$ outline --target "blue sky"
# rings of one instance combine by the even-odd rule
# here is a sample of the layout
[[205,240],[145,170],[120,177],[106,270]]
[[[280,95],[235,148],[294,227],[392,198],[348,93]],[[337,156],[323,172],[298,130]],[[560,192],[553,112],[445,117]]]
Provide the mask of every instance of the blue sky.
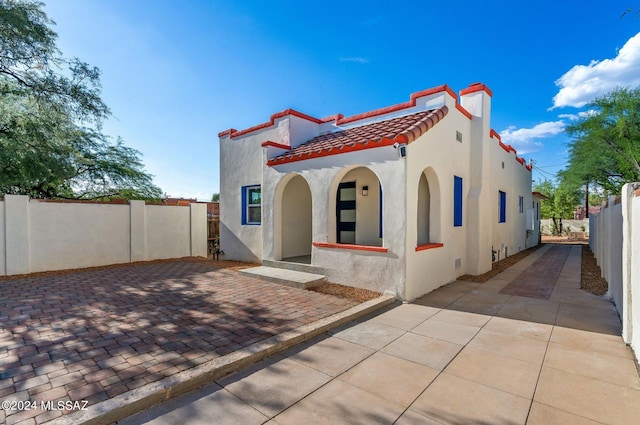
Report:
[[[290,107],[319,118],[342,112],[346,116],[406,101],[411,93],[446,83],[456,92],[475,82],[484,82],[493,92],[492,127],[526,159],[535,159],[534,180],[552,176],[565,165],[568,139],[561,130],[584,109],[584,103],[616,87],[640,85],[640,19],[634,14],[640,5],[625,0],[593,1],[394,1],[343,2],[187,0],[48,0],[44,9],[57,24],[58,45],[66,57],[76,56],[102,70],[103,97],[115,116],[104,125],[105,133],[122,137],[127,145],[138,149],[155,181],[169,196],[208,198],[219,189],[218,133],[229,128],[243,129],[269,120],[270,115]],[[634,13],[621,17],[625,9],[635,7]]]

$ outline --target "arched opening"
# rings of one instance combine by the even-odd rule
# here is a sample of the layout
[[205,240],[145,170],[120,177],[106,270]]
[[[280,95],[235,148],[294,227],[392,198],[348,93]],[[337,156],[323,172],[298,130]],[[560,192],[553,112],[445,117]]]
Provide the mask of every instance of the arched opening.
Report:
[[343,244],[350,244],[374,246],[382,246],[382,192],[380,182],[376,174],[366,167],[357,167],[347,172],[338,183],[335,195],[335,242]]
[[429,229],[430,221],[430,212],[431,196],[428,182],[424,173],[421,173],[418,188],[418,206],[417,227],[418,231],[417,240],[417,245],[424,245],[431,242]]
[[277,260],[311,263],[312,235],[312,197],[308,183],[303,177],[296,175],[284,182],[280,204],[279,213],[276,218],[279,222],[275,232],[279,232],[279,240],[280,256],[276,251]]
[[441,243],[440,214],[440,191],[437,176],[432,168],[427,168],[420,176],[418,187],[417,222],[417,246],[433,243]]

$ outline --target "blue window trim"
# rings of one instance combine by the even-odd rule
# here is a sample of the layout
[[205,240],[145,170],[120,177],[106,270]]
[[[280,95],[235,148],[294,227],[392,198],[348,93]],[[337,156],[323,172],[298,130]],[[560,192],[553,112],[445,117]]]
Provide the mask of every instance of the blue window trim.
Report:
[[262,223],[252,223],[248,222],[247,209],[248,211],[248,192],[250,188],[261,188],[261,185],[257,184],[252,185],[241,186],[241,225],[251,225],[260,226]]
[[499,223],[503,223],[506,222],[506,193],[502,191],[499,191]]
[[456,176],[454,176],[454,215],[453,219],[454,223],[454,227],[461,227],[463,224],[463,178]]

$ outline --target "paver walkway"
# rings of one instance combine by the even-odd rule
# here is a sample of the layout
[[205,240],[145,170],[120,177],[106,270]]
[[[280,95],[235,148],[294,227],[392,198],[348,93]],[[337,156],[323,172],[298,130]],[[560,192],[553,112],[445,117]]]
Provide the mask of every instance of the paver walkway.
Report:
[[[201,390],[171,401],[124,420],[121,424],[259,424],[280,425],[305,423],[318,424],[624,424],[638,423],[640,416],[640,382],[631,350],[623,342],[620,336],[620,324],[612,303],[579,290],[581,247],[546,246],[484,284],[457,282],[437,290],[414,303],[401,305],[268,359],[246,370],[224,378]],[[500,293],[511,282],[537,268],[557,252],[566,254],[548,300]]]
[[[23,278],[0,281],[0,402],[12,400],[19,401],[48,402],[86,400],[90,405],[165,378],[270,337],[342,311],[356,304],[351,301],[265,282],[225,270],[217,270],[202,262],[174,261],[161,263],[134,265],[46,277]],[[0,423],[40,423],[63,415],[61,410],[26,409],[22,411],[0,408]]]

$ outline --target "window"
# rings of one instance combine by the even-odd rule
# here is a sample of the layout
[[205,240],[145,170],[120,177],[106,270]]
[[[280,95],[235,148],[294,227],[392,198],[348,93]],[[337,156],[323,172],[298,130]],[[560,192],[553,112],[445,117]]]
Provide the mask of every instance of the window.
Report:
[[524,211],[524,198],[523,196],[519,196],[519,213],[523,213]]
[[460,131],[456,131],[456,139],[458,142],[462,142],[463,141],[463,137],[461,132]]
[[454,227],[458,227],[462,226],[463,218],[462,206],[463,200],[463,182],[462,177],[454,176]]
[[246,186],[242,187],[242,224],[249,225],[257,225],[261,224],[261,185],[254,185],[252,186]]
[[501,191],[499,191],[499,223],[503,223],[506,222],[506,193]]

